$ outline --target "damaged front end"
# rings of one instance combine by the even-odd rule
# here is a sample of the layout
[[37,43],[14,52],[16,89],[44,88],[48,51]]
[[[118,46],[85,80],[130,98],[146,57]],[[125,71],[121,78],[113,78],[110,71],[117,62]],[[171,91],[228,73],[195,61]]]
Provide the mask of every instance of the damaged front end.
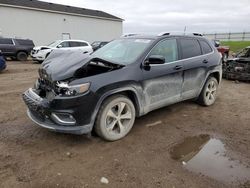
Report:
[[223,78],[235,80],[244,81],[250,81],[250,58],[234,58],[236,59],[229,60],[223,64]]
[[[88,78],[92,76],[98,76],[121,68],[124,66],[100,59],[96,57],[92,57],[79,51],[75,52],[72,51],[64,52],[55,51],[57,52],[51,54],[48,59],[44,62],[39,70],[39,77],[34,86],[35,87],[28,90],[23,94],[23,99],[28,108],[28,116],[37,124],[43,127],[59,132],[78,134],[82,134],[90,132],[92,129],[92,114],[96,105],[96,96],[91,90],[91,82]],[[84,81],[79,84],[74,84],[75,81],[85,78]]]

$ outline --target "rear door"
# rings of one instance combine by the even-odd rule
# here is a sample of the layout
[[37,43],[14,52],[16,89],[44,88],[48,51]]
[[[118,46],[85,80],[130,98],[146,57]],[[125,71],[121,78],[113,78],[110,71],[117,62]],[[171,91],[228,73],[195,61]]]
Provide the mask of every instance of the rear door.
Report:
[[150,65],[150,67],[145,67],[144,65],[143,72],[143,83],[142,85],[145,98],[145,113],[158,108],[171,104],[175,103],[181,100],[181,95],[183,80],[183,73],[182,66],[183,68],[182,62],[178,61],[179,57],[178,52],[177,40],[172,38],[170,39],[165,39],[161,41],[152,49],[147,58],[152,55],[160,55],[165,57],[165,64],[154,65]]
[[85,42],[77,41],[72,41],[71,40],[70,45],[72,48],[82,50],[84,52],[92,52],[92,47]]
[[182,90],[182,99],[184,100],[194,98],[198,96],[201,89],[206,78],[207,70],[207,65],[209,62],[209,53],[213,51],[209,45],[205,47],[203,43],[202,43],[204,47],[208,50],[207,54],[203,55],[202,50],[202,48],[197,38],[180,38],[178,42],[179,42],[180,47],[181,51],[181,58],[183,63],[184,69],[184,80]]

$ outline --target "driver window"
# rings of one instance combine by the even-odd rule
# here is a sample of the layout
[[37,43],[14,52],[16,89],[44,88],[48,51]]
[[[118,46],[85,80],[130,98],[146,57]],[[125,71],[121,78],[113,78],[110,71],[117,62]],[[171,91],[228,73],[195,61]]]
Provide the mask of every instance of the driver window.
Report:
[[179,60],[178,59],[178,51],[176,39],[169,39],[162,41],[157,44],[150,53],[149,56],[154,55],[159,55],[164,57],[165,58],[165,62],[167,63],[175,61]]

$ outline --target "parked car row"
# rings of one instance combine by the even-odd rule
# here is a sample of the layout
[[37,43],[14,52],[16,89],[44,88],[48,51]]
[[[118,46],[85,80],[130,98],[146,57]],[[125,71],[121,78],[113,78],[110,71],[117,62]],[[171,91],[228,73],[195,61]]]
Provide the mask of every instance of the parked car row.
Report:
[[35,48],[33,41],[28,39],[5,38],[4,38],[0,38],[0,49],[5,59],[10,58],[13,60],[23,61],[27,60],[28,56],[31,55],[32,59],[41,63],[42,62],[48,57],[52,50],[60,49],[65,50],[79,50],[83,52],[84,53],[91,53],[102,47],[108,43],[108,42],[101,41],[93,42],[91,46],[87,41],[79,40],[59,40],[55,41],[48,45],[44,46],[36,46]]

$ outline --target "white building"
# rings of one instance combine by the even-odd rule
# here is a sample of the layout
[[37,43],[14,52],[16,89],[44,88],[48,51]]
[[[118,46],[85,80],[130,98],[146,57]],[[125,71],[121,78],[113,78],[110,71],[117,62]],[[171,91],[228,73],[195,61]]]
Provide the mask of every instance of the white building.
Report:
[[0,36],[5,37],[11,37],[27,39],[32,39],[36,45],[46,45],[58,39],[78,39],[85,40],[89,42],[98,41],[108,41],[121,36],[122,34],[123,20],[117,17],[101,11],[62,5],[32,0],[0,0]]

